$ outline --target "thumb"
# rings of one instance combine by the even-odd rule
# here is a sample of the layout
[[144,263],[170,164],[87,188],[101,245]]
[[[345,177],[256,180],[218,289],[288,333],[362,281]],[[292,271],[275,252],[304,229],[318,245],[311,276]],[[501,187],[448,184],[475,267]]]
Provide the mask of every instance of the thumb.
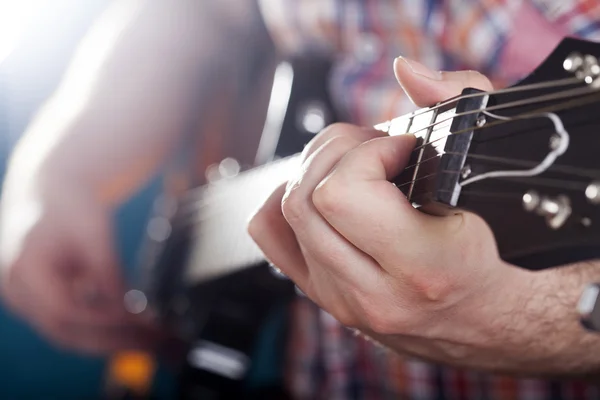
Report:
[[481,74],[475,71],[442,72],[434,71],[419,62],[402,57],[398,57],[394,63],[394,69],[397,80],[414,104],[420,107],[427,107],[461,94],[462,90],[466,88],[474,88],[486,91],[493,90],[493,86],[488,78]]

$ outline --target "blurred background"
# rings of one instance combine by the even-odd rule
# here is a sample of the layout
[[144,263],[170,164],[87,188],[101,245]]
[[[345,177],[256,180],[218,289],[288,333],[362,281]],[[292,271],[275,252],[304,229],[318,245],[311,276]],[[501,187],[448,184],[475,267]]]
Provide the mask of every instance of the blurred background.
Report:
[[[228,62],[226,55],[220,66],[223,79],[219,93],[213,103],[214,109],[200,111],[194,128],[205,133],[196,150],[200,156],[184,160],[192,165],[194,186],[234,176],[241,170],[297,152],[317,132],[334,119],[334,114],[327,104],[323,87],[318,84],[318,78],[325,79],[328,67],[326,63],[307,64],[301,60],[281,60],[276,57],[273,45],[266,31],[252,39],[244,65]],[[0,0],[0,174],[4,175],[7,160],[13,147],[36,113],[57,87],[80,41],[92,24],[110,4],[112,0]],[[106,393],[112,366],[110,358],[85,357],[55,348],[43,339],[25,323],[15,318],[0,306],[0,399],[86,399],[133,398],[133,392]],[[152,387],[146,398],[207,398],[190,382],[214,379],[200,374],[184,359],[167,366],[159,359],[138,357],[134,354],[121,365],[125,379],[141,380]],[[117,216],[117,237],[121,258],[130,276],[135,276],[140,246],[144,243],[147,224],[152,215],[152,207],[164,184],[164,175],[160,173],[143,190],[120,209]],[[279,379],[276,362],[268,357],[257,364],[254,374],[270,385]],[[276,359],[280,356],[272,341],[262,345],[270,349],[265,353]],[[145,369],[153,369],[156,364],[159,370],[148,379],[143,377]],[[287,115],[291,106],[301,110],[299,114]],[[256,351],[257,344],[253,343],[243,351]],[[224,109],[218,106],[224,103],[238,105]],[[316,84],[313,90],[307,85],[308,79]],[[273,324],[282,324],[280,314]]]
[[[56,88],[79,42],[94,21],[110,4],[111,0],[1,0],[0,5],[0,160],[2,176],[10,151],[37,111]],[[103,398],[107,367],[107,359],[83,357],[56,349],[41,338],[23,322],[16,319],[0,307],[0,399],[38,398],[42,399],[80,399]],[[227,157],[232,157],[246,165],[253,164],[269,92],[269,69],[267,68],[258,81],[250,75],[258,71],[232,71],[239,81],[231,80],[223,96],[240,97],[245,95],[244,91],[251,82],[263,87],[261,100],[253,102],[261,112],[239,110],[239,120],[222,117],[213,121],[212,129],[223,131],[225,139],[213,143],[204,158],[208,164],[214,164]],[[118,234],[122,257],[128,267],[132,269],[136,250],[141,240],[152,201],[157,192],[160,179],[158,178],[120,210],[118,221]],[[154,393],[161,398],[170,398],[173,394],[175,377],[170,373],[161,371],[154,385]],[[270,43],[264,40],[265,62],[272,65],[274,61],[270,56]],[[233,135],[237,126],[247,126],[245,131],[255,134]],[[31,385],[37,385],[33,391]]]

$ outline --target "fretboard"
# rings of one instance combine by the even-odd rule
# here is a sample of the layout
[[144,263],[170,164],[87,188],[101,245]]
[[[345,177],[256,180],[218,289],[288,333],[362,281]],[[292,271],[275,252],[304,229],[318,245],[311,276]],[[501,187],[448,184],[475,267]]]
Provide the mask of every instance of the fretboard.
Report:
[[[190,282],[198,282],[213,279],[259,263],[264,261],[263,254],[247,233],[247,224],[250,217],[274,190],[288,179],[299,165],[299,154],[242,173],[236,177],[218,182],[207,186],[198,191],[198,198],[194,206],[197,211],[194,218],[194,224],[191,254],[186,272],[186,279]],[[452,120],[453,110],[440,112],[436,109],[424,109],[375,126],[375,128],[392,135],[411,133],[416,135],[420,143],[433,141],[447,134]],[[409,181],[419,179],[422,169],[418,166],[424,161],[425,151],[416,150],[410,163],[417,165],[403,173],[409,184],[401,189],[410,198],[416,191],[417,186]]]

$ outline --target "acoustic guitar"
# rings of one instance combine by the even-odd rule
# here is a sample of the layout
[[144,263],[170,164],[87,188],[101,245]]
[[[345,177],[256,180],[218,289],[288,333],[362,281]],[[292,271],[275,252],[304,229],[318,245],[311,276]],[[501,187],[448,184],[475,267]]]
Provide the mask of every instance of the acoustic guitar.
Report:
[[[513,86],[490,92],[466,89],[460,96],[375,126],[390,135],[413,134],[419,138],[407,167],[393,182],[420,211],[440,216],[465,210],[479,214],[492,228],[502,259],[520,267],[537,270],[600,257],[600,136],[597,131],[600,121],[600,44],[567,37],[535,71]],[[298,155],[289,155],[238,175],[197,189],[175,198],[164,197],[157,202],[155,217],[150,221],[144,260],[145,278],[138,289],[146,295],[150,308],[165,326],[191,344],[188,360],[195,360],[197,369],[222,379],[214,387],[222,387],[245,376],[251,362],[249,349],[270,304],[286,302],[293,294],[293,284],[270,273],[261,252],[246,233],[246,221],[259,205],[298,166]],[[588,297],[586,308],[587,325],[593,327],[600,310]]]

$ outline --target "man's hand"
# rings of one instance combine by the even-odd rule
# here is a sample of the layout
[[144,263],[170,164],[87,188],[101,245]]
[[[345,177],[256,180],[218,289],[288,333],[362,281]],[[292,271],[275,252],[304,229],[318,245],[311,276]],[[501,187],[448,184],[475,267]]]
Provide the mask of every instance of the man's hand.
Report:
[[[44,337],[66,348],[95,353],[108,353],[119,349],[144,347],[149,338],[143,322],[133,320],[123,308],[124,287],[114,245],[112,222],[115,207],[131,196],[153,173],[175,146],[181,134],[197,116],[197,109],[211,103],[212,92],[203,89],[208,81],[214,81],[212,65],[217,65],[224,46],[232,47],[220,26],[226,26],[230,34],[237,23],[241,34],[249,30],[252,1],[231,7],[231,1],[214,2],[214,6],[207,10],[206,3],[193,0],[162,2],[147,0],[123,0],[114,3],[83,41],[60,87],[36,117],[13,153],[3,188],[0,221],[1,296],[14,312],[39,330]],[[238,11],[242,15],[230,24],[225,23]]]
[[42,334],[64,348],[75,349],[89,353],[103,353],[125,348],[141,348],[149,345],[148,328],[125,310],[123,305],[124,287],[113,242],[110,210],[82,188],[59,180],[51,182],[34,182],[41,177],[34,176],[30,182],[23,182],[17,187],[7,184],[2,205],[1,243],[2,267],[1,281],[3,298],[11,309],[29,322]]
[[[504,263],[499,257],[493,235],[486,223],[474,214],[466,213],[445,217],[434,217],[417,211],[390,181],[405,167],[415,143],[412,136],[388,137],[375,130],[340,124],[327,128],[308,145],[302,155],[302,165],[297,175],[273,194],[250,222],[249,231],[268,259],[294,281],[304,293],[341,322],[400,352],[455,365],[518,373],[561,373],[590,370],[598,366],[598,356],[590,359],[581,343],[600,345],[600,340],[583,332],[576,323],[575,308],[582,267],[565,270],[571,273],[558,279],[556,271],[535,274]],[[417,105],[426,106],[459,94],[467,86],[490,91],[491,83],[476,72],[436,73],[412,61],[398,59],[395,64],[396,75],[403,88]],[[558,336],[555,329],[564,329]]]

